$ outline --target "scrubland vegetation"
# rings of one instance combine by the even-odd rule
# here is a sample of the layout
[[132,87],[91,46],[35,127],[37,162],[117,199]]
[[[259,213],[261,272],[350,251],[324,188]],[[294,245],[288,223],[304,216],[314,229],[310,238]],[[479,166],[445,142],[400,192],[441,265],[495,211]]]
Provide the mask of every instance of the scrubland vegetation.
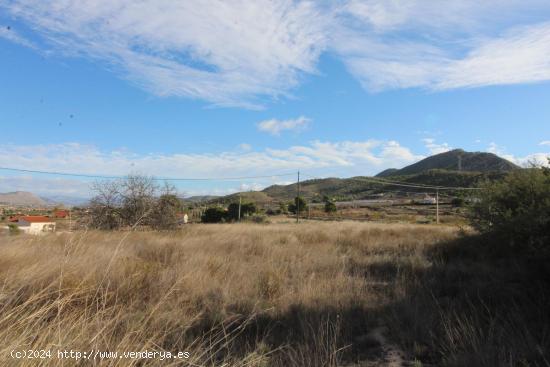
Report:
[[[389,225],[346,222],[302,224],[233,224],[193,225],[178,233],[84,232],[58,236],[34,237],[14,236],[2,241],[0,248],[0,276],[2,281],[0,321],[1,354],[8,365],[36,365],[34,360],[10,360],[8,352],[17,346],[24,345],[31,349],[62,348],[77,350],[151,350],[188,351],[195,366],[321,366],[385,365],[384,347],[370,332],[384,326],[387,330],[386,338],[403,349],[404,359],[421,365],[484,366],[545,365],[548,345],[548,301],[541,284],[535,285],[526,273],[512,261],[487,265],[467,242],[459,245],[460,235],[455,228],[411,225]],[[129,360],[103,360],[100,365],[129,365]],[[145,365],[166,365],[166,361],[146,360]],[[49,365],[61,363],[54,359]]]
[[[10,351],[17,348],[119,351],[152,351],[189,352],[190,358],[184,361],[109,359],[90,361],[63,361],[65,365],[88,365],[297,366],[550,366],[550,281],[548,229],[550,225],[550,172],[542,168],[511,173],[504,181],[485,184],[469,213],[474,228],[428,225],[343,222],[193,224],[176,231],[84,231],[39,237],[15,235],[3,237],[0,243],[0,357],[3,365],[35,366],[38,360],[9,358]],[[38,361],[43,365],[61,365],[57,358]]]

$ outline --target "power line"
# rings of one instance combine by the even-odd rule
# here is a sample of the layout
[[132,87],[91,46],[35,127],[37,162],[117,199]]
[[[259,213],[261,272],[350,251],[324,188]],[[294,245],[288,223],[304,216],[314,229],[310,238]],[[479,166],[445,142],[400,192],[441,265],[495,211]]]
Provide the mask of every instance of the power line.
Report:
[[[263,175],[255,176],[227,177],[218,177],[196,178],[181,178],[159,177],[153,177],[150,179],[157,181],[225,181],[238,180],[253,179],[277,177],[293,176],[296,173],[286,173],[284,174]],[[88,174],[72,173],[64,172],[46,171],[23,169],[7,167],[0,167],[0,170],[27,173],[46,174],[53,175],[88,178],[105,179],[121,179],[125,177],[123,176],[94,175]]]

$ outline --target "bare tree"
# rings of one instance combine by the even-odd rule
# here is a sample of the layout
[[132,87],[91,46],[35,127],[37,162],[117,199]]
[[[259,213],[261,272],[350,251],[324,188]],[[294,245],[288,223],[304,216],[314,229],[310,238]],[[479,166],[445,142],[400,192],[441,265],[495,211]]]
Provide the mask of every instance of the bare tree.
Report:
[[152,177],[135,174],[127,176],[121,184],[122,211],[124,219],[126,225],[134,225],[138,223],[143,224],[148,224],[150,214],[154,208],[155,202],[155,198],[158,188]]
[[89,224],[93,228],[112,230],[117,229],[123,226],[148,225],[156,229],[173,229],[177,227],[178,221],[178,214],[182,212],[183,205],[174,186],[166,182],[161,189],[152,177],[142,175],[132,174],[121,180],[113,181],[99,181],[92,184],[92,189],[95,193],[90,205],[91,214]]
[[90,200],[90,211],[91,209],[89,225],[93,228],[109,230],[117,229],[123,225],[123,219],[121,213],[121,206],[120,181],[97,181],[93,183],[91,189],[97,194]]
[[177,228],[178,222],[178,214],[182,212],[183,208],[182,202],[177,195],[177,191],[175,187],[167,182],[165,182],[161,190],[161,194],[156,202],[153,214],[150,219],[150,224],[153,228],[161,230],[168,230]]

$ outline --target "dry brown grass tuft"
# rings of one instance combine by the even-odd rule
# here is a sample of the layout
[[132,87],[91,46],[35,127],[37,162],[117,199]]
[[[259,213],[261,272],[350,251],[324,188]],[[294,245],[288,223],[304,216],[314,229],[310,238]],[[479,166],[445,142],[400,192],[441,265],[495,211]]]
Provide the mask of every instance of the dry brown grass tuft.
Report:
[[[340,222],[342,223],[191,225],[180,232],[164,233],[83,232],[42,237],[13,236],[0,239],[0,357],[2,365],[37,366],[36,360],[16,360],[9,357],[12,349],[50,349],[120,351],[188,351],[191,357],[182,365],[224,366],[338,366],[360,361],[376,363],[380,356],[380,346],[370,344],[365,336],[375,327],[401,319],[392,317],[397,299],[406,299],[433,265],[428,254],[438,243],[456,238],[458,232],[452,227]],[[175,365],[181,361],[102,359],[89,364],[105,366],[146,365]],[[41,360],[44,365],[61,365],[60,359]],[[77,365],[75,361],[66,361],[64,365]]]

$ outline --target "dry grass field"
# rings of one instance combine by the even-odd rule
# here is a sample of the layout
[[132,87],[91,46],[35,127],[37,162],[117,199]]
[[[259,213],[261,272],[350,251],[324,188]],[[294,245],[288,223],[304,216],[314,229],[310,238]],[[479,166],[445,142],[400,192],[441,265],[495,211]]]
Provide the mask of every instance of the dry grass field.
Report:
[[[191,225],[177,232],[86,232],[38,237],[6,236],[0,238],[0,360],[2,366],[72,365],[95,366],[350,366],[549,366],[546,356],[550,335],[546,302],[523,293],[522,281],[528,279],[521,269],[510,268],[510,263],[488,264],[468,251],[473,245],[462,238],[462,234],[454,227],[395,224],[309,222],[305,223]],[[13,349],[93,351],[152,351],[189,352],[189,359],[138,359],[120,358],[79,360],[41,359],[12,359],[10,354]]]

